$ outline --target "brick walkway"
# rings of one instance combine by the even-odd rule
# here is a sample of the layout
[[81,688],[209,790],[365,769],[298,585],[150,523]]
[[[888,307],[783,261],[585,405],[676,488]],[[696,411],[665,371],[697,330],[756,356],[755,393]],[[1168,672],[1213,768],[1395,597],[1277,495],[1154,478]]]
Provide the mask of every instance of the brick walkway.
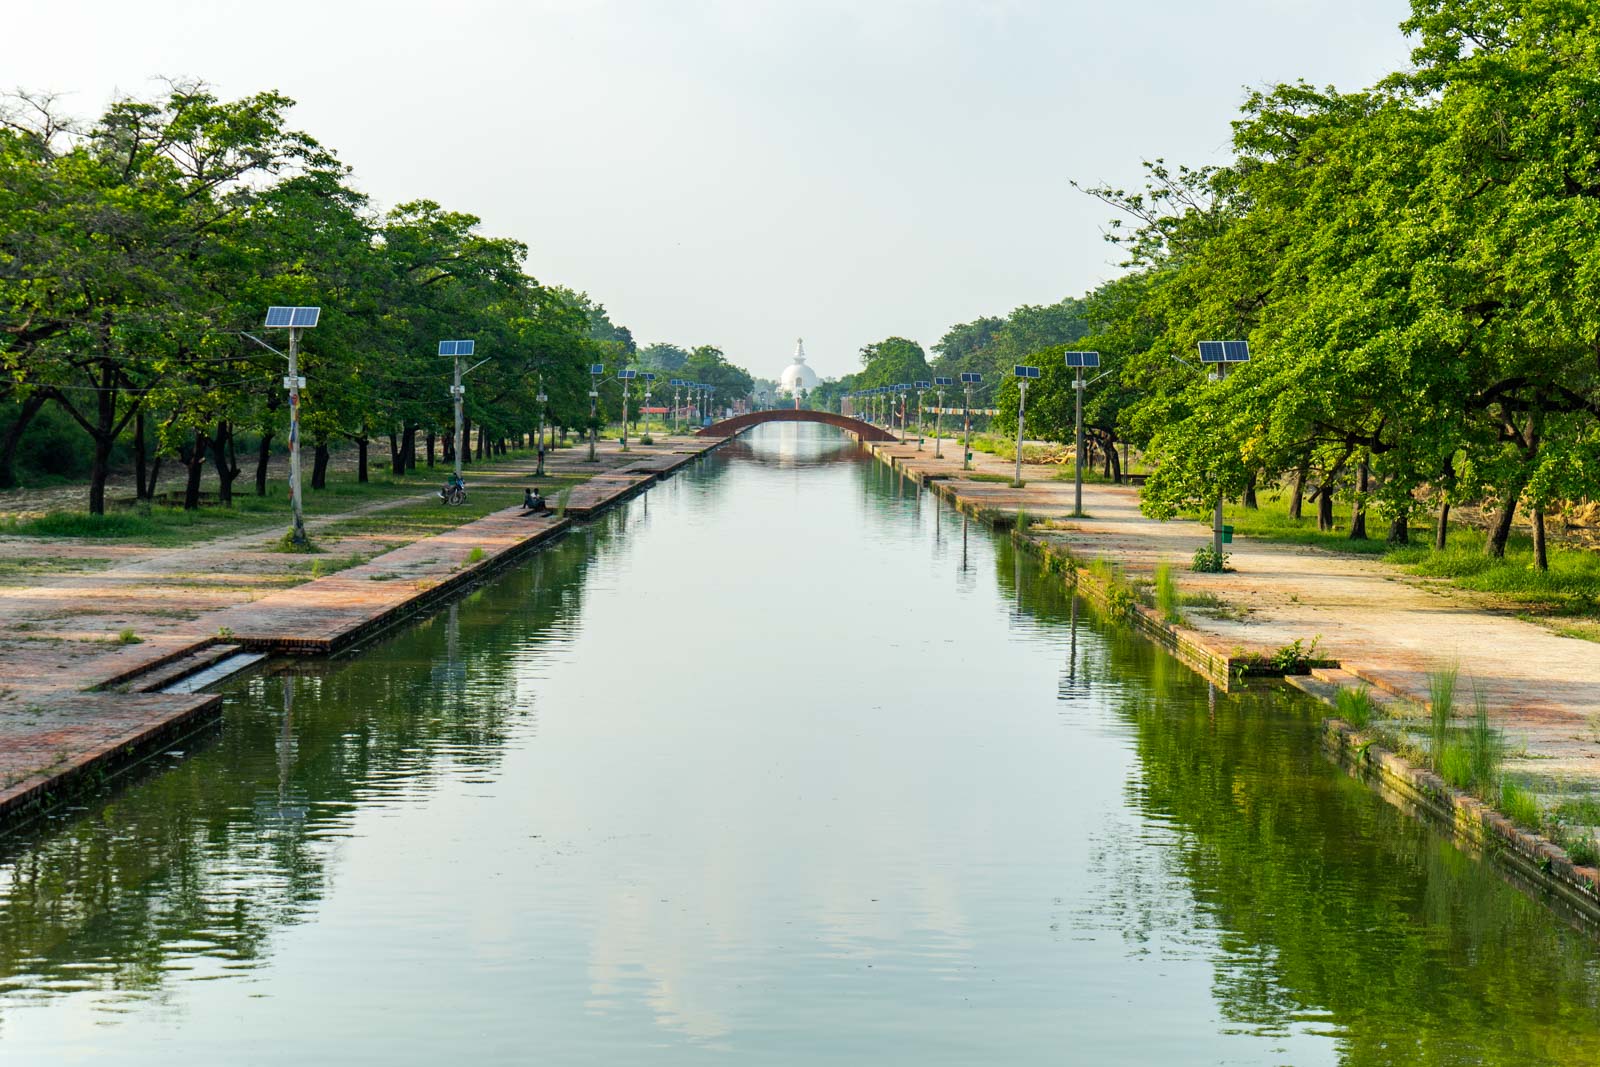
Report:
[[[0,821],[33,810],[85,773],[109,771],[218,708],[216,696],[106,691],[102,688],[160,667],[219,640],[277,652],[328,653],[423,609],[482,577],[490,568],[564,531],[574,518],[530,517],[512,507],[387,552],[367,562],[304,583],[292,579],[265,587],[251,564],[265,554],[267,563],[282,566],[283,555],[269,551],[278,529],[176,548],[136,550],[116,568],[0,589],[0,626],[11,638],[0,662]],[[677,439],[623,453],[607,441],[593,464],[583,449],[557,451],[547,463],[547,476],[599,470],[572,490],[568,508],[573,517],[593,515],[725,442],[721,439]],[[473,473],[473,483],[530,483],[535,458]],[[417,501],[406,497],[323,518],[310,529]],[[137,629],[141,642],[106,650],[107,623]]]

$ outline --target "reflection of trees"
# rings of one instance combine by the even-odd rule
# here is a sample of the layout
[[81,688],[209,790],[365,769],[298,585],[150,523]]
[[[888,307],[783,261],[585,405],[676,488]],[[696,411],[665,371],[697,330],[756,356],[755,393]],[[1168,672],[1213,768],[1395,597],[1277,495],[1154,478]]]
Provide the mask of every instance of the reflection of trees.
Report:
[[519,662],[529,649],[566,633],[579,611],[592,555],[590,542],[611,537],[603,523],[588,536],[567,537],[457,603],[347,659],[293,664],[280,673],[255,678],[228,698],[222,728],[189,743],[189,758],[131,783],[72,820],[10,843],[0,861],[0,983],[33,989],[62,980],[110,989],[156,992],[174,957],[202,956],[227,962],[258,959],[274,927],[299,921],[322,898],[328,882],[331,841],[348,825],[357,806],[377,797],[424,790],[451,773],[482,773],[497,763],[515,717]]
[[[1128,786],[1130,805],[1150,825],[1170,830],[1172,844],[1155,853],[1122,835],[1107,843],[1100,866],[1114,890],[1093,908],[1136,945],[1178,936],[1196,920],[1169,902],[1171,874],[1179,875],[1218,945],[1214,996],[1226,1019],[1242,1026],[1279,1032],[1310,1023],[1337,1032],[1348,1065],[1600,1063],[1600,955],[1592,939],[1559,923],[1543,904],[1507,884],[1495,868],[1465,855],[1437,834],[1394,809],[1337,767],[1321,752],[1307,704],[1274,688],[1223,696],[1126,628],[1087,624],[1079,615],[1079,648],[1091,633],[1095,652],[1077,665],[1077,684],[1103,682],[1136,747],[1139,773]],[[997,537],[996,571],[1001,587],[1035,617],[1071,626],[1072,604],[1062,581]]]

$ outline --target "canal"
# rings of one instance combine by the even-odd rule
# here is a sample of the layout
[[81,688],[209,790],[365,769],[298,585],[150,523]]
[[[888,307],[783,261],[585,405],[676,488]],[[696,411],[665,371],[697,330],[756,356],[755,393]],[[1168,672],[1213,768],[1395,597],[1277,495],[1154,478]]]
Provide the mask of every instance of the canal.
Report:
[[222,722],[95,798],[0,844],[0,1063],[574,1063],[1593,1064],[1600,1061],[1600,955],[1595,940],[1379,799],[1320,754],[1314,705],[1273,685],[1224,696],[1147,643],[1100,621],[1012,546],[871,462],[831,428],[779,424],[761,428],[437,613],[333,662],[298,663],[239,682],[228,694]]

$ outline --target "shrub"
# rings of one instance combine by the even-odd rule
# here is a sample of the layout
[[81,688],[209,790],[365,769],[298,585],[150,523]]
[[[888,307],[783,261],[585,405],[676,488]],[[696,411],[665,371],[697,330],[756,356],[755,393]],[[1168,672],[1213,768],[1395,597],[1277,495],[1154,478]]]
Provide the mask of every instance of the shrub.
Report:
[[1230,554],[1226,552],[1218,552],[1213,545],[1205,545],[1195,550],[1191,569],[1196,572],[1205,573],[1219,573],[1225,571]]
[[474,564],[479,562],[483,559],[485,554],[482,547],[473,547],[468,555],[467,560],[468,564]]
[[1156,605],[1164,621],[1170,624],[1178,624],[1183,620],[1179,608],[1180,596],[1170,563],[1163,562],[1157,566],[1155,573],[1155,591]]
[[144,639],[136,635],[135,631],[130,627],[125,627],[118,634],[115,640],[117,644],[124,645],[130,645],[142,643]]

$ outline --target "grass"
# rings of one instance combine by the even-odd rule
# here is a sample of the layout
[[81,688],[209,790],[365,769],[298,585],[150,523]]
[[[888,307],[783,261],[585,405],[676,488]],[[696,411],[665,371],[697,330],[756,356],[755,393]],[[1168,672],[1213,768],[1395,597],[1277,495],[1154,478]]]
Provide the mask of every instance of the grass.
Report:
[[138,636],[131,627],[125,627],[120,631],[115,639],[115,643],[122,645],[130,645],[142,643],[144,639]]
[[[1600,621],[1600,553],[1578,547],[1550,544],[1548,572],[1534,569],[1531,536],[1518,533],[1509,539],[1503,560],[1482,554],[1486,536],[1481,530],[1453,525],[1446,550],[1432,549],[1432,528],[1412,527],[1411,534],[1419,543],[1391,547],[1384,540],[1388,519],[1370,510],[1367,524],[1377,535],[1362,541],[1349,540],[1350,508],[1336,500],[1333,531],[1317,530],[1314,503],[1308,501],[1303,519],[1289,518],[1287,492],[1262,493],[1258,510],[1231,503],[1225,509],[1225,522],[1234,526],[1237,535],[1273,542],[1312,545],[1336,552],[1377,555],[1420,576],[1446,579],[1457,587],[1495,595],[1535,616],[1568,616]],[[1569,627],[1561,632],[1568,636],[1592,640],[1600,639],[1600,632],[1592,627]],[[1210,515],[1196,512],[1185,517],[1208,523]]]
[[1336,692],[1335,703],[1339,717],[1357,729],[1363,729],[1371,723],[1374,717],[1375,707],[1368,687],[1363,685],[1358,687],[1342,687]]
[[1176,581],[1170,563],[1163,562],[1157,565],[1155,573],[1155,595],[1156,607],[1165,622],[1176,625],[1182,623],[1182,616],[1180,608],[1181,600]]
[[468,554],[467,561],[470,564],[475,564],[483,560],[485,553],[483,548],[475,546]]
[[1429,702],[1432,751],[1435,755],[1435,767],[1437,771],[1437,755],[1445,747],[1450,724],[1453,714],[1455,690],[1458,678],[1459,668],[1457,664],[1451,663],[1430,672],[1428,676]]
[[1534,796],[1509,778],[1504,778],[1500,784],[1498,810],[1514,823],[1529,829],[1538,829],[1541,825],[1540,809]]
[[1534,569],[1531,539],[1517,534],[1508,541],[1504,559],[1494,559],[1483,554],[1484,532],[1468,529],[1452,529],[1448,548],[1437,552],[1429,546],[1408,546],[1390,551],[1386,558],[1421,576],[1449,579],[1457,587],[1498,595],[1518,605],[1545,614],[1600,617],[1600,553],[1584,549],[1550,545],[1548,572]]
[[963,475],[965,480],[989,483],[1015,485],[1011,476],[987,473],[976,472]]

